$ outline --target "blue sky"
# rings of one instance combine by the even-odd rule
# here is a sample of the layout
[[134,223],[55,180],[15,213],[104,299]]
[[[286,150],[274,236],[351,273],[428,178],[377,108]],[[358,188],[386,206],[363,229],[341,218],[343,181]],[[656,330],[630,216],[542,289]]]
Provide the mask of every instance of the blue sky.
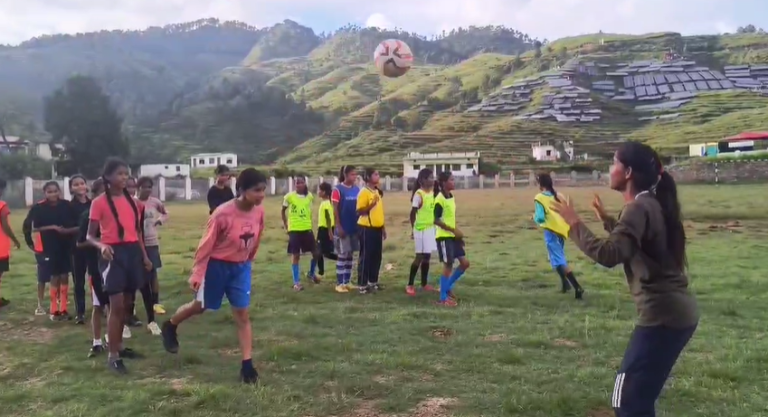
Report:
[[503,24],[541,38],[556,39],[561,37],[602,31],[616,33],[643,33],[661,31],[674,31],[691,34],[732,32],[739,26],[751,24],[768,26],[768,0],[467,0],[391,0],[387,2],[366,2],[358,0],[76,0],[0,0],[0,43],[14,44],[41,34],[72,33],[105,29],[140,29],[148,26],[188,21],[206,17],[241,20],[261,27],[290,18],[313,28],[318,32],[332,30],[349,22],[365,25],[394,26],[426,34],[435,33],[458,26],[494,24]]

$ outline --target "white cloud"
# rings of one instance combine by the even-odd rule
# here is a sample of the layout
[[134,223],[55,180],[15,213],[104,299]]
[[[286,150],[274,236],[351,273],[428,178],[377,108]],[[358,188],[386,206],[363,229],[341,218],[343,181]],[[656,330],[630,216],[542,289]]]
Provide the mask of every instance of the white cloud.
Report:
[[390,29],[394,27],[391,21],[384,15],[380,13],[374,13],[369,16],[365,23],[365,27],[377,27],[383,29]]
[[599,31],[629,33],[642,33],[660,31],[679,31],[685,33],[714,33],[749,23],[756,16],[754,10],[765,10],[764,0],[623,0],[389,0],[387,9],[399,12],[382,15],[380,3],[351,0],[163,0],[42,0],[4,1],[0,3],[0,16],[12,16],[0,25],[0,42],[14,43],[42,34],[82,32],[104,29],[140,29],[148,26],[187,21],[208,17],[217,17],[224,20],[240,20],[259,26],[271,24],[292,16],[306,24],[323,30],[349,22],[380,26],[395,26],[424,33],[435,33],[458,26],[503,24],[534,36],[549,39]]

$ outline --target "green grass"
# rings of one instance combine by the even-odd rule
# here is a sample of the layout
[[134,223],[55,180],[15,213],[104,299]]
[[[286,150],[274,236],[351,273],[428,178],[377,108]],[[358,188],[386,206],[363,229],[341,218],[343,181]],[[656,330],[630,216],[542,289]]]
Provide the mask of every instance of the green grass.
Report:
[[[164,353],[160,340],[137,328],[128,344],[149,357],[127,363],[132,374],[121,379],[109,374],[102,359],[85,359],[91,338],[87,328],[34,317],[34,259],[29,251],[14,252],[11,272],[3,276],[3,295],[13,303],[0,311],[0,399],[4,416],[213,416],[409,416],[509,416],[542,417],[565,416],[608,416],[615,369],[619,364],[636,316],[620,267],[611,271],[595,265],[567,243],[571,263],[588,292],[582,304],[557,292],[558,280],[548,265],[541,235],[530,223],[532,187],[513,190],[458,190],[459,220],[466,235],[471,268],[456,288],[462,304],[455,310],[436,309],[432,293],[408,299],[402,291],[413,252],[407,230],[407,194],[394,192],[385,196],[390,239],[385,244],[384,292],[369,296],[333,293],[334,272],[327,273],[325,282],[302,293],[291,292],[285,233],[279,228],[279,198],[267,199],[268,227],[254,267],[252,312],[255,362],[263,377],[260,387],[240,387],[236,381],[239,359],[232,315],[226,310],[194,319],[180,328],[181,352],[176,356]],[[752,417],[764,414],[768,404],[765,394],[766,357],[764,264],[768,218],[761,201],[753,196],[768,193],[768,185],[742,187],[682,186],[681,191],[689,239],[690,278],[703,315],[698,331],[677,365],[659,403],[660,417]],[[162,301],[171,310],[192,297],[185,281],[208,209],[202,205],[170,205],[171,220],[161,232],[164,267],[161,271]],[[572,196],[585,217],[593,189],[562,189]],[[603,198],[612,211],[620,209],[620,197],[602,188]],[[13,212],[12,225],[19,231],[24,212]],[[715,227],[737,219],[743,227]]]

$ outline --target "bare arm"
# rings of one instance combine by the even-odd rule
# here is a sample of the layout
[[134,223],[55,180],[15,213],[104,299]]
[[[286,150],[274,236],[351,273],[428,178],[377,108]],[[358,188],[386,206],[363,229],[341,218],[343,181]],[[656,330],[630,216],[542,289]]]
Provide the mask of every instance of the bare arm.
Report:
[[8,218],[9,216],[7,211],[0,214],[0,225],[3,231],[12,241],[16,247],[20,247],[20,244],[13,231],[10,226]]

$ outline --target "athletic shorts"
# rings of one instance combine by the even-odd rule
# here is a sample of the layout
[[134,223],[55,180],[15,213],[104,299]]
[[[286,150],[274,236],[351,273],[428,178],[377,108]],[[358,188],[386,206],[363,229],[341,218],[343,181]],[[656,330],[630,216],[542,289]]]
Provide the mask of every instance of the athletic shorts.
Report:
[[52,275],[48,260],[45,255],[36,252],[35,257],[37,265],[37,282],[40,284],[45,284],[50,283]]
[[232,308],[247,308],[250,304],[251,282],[251,262],[247,261],[242,263],[229,262],[215,259],[210,259],[207,265],[206,273],[203,281],[195,296],[195,300],[201,302],[204,309],[217,311],[221,306],[225,294]]
[[313,253],[315,249],[315,238],[313,232],[311,231],[297,231],[288,233],[289,239],[287,250],[287,253],[293,255],[297,255],[309,253]]
[[564,249],[565,239],[557,234],[548,230],[545,230],[544,235],[549,261],[554,270],[560,266],[567,267],[567,262]]
[[9,258],[3,258],[5,259],[0,259],[0,274],[4,273],[9,271],[9,264],[10,266]]
[[430,254],[437,250],[436,239],[436,228],[429,228],[420,231],[414,229],[413,234],[415,249],[415,254]]
[[451,237],[447,238],[438,238],[436,241],[439,260],[442,264],[453,265],[456,259],[465,257],[464,242]]
[[60,247],[60,251],[51,250],[51,251],[46,250],[45,256],[48,266],[48,270],[52,276],[66,275],[72,273],[72,253],[68,246],[62,244]]
[[162,263],[159,246],[146,246],[145,248],[147,255],[149,259],[152,263],[155,270],[162,268]]
[[143,254],[141,246],[137,241],[130,243],[126,243],[111,245],[114,252],[113,261],[100,260],[100,271],[102,278],[104,291],[109,296],[124,293],[134,293],[143,287],[145,278],[144,277],[145,270],[143,262]]
[[105,306],[109,305],[109,297],[104,290],[103,286],[103,282],[101,277],[90,276],[89,279],[91,291],[92,299],[92,305],[95,307]]
[[334,253],[334,241],[329,234],[328,228],[323,227],[318,228],[316,243],[322,254],[330,254]]
[[349,258],[355,253],[359,252],[360,246],[359,236],[356,234],[351,235],[347,235],[342,238],[335,234],[334,237],[334,250],[337,255],[344,258]]

